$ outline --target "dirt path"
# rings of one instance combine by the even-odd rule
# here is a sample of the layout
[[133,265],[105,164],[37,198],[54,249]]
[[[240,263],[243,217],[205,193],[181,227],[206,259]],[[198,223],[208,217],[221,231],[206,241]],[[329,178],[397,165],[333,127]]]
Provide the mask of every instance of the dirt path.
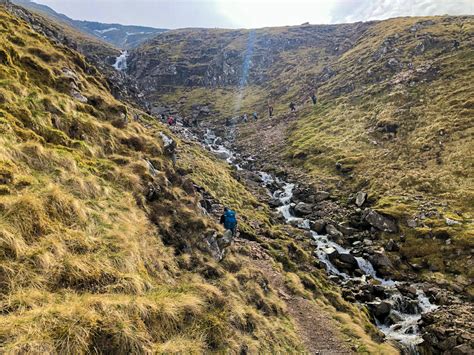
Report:
[[341,333],[336,327],[330,316],[313,302],[299,296],[292,295],[285,285],[283,275],[275,269],[272,259],[257,242],[240,239],[236,239],[236,246],[245,246],[250,247],[250,255],[256,268],[262,271],[267,278],[272,289],[278,293],[281,299],[286,302],[288,312],[294,320],[300,336],[307,349],[310,354],[352,354],[355,352],[350,350],[350,346],[343,341]]

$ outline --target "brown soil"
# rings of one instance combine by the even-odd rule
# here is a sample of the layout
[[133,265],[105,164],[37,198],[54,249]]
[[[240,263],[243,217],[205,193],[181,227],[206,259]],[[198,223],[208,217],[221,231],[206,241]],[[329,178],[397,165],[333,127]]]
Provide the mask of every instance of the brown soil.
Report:
[[235,244],[237,248],[240,246],[245,246],[250,249],[250,256],[256,268],[262,271],[268,280],[270,286],[286,303],[288,313],[294,321],[300,335],[302,341],[310,354],[353,354],[350,345],[343,341],[341,332],[337,328],[333,319],[313,301],[296,295],[293,295],[290,290],[286,287],[282,273],[276,269],[273,260],[258,243],[241,239],[237,239]]

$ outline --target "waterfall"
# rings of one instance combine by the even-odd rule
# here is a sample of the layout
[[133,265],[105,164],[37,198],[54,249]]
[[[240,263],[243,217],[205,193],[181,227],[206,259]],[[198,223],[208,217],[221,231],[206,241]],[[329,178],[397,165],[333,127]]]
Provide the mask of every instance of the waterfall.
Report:
[[125,71],[127,68],[127,63],[128,51],[125,50],[124,52],[123,50],[120,56],[116,58],[115,64],[113,66],[116,70],[121,71]]

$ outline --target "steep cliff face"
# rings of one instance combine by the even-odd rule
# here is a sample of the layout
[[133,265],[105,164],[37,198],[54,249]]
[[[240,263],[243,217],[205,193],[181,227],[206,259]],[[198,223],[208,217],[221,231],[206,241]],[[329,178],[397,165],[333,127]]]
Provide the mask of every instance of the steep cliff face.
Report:
[[[132,52],[129,58],[129,73],[140,80],[147,90],[160,90],[165,86],[210,87],[236,87],[250,85],[257,85],[268,88],[272,83],[269,82],[309,60],[314,65],[320,65],[342,55],[346,51],[357,41],[370,26],[370,22],[357,24],[326,26],[303,26],[283,28],[270,28],[255,30],[230,30],[194,29],[173,31],[148,42]],[[296,62],[298,51],[304,51],[305,55],[300,58],[301,62]],[[288,59],[293,59],[295,63],[288,63]]]
[[[140,88],[151,105],[151,112],[163,112],[163,106],[171,106],[219,126],[228,118],[256,112],[266,119],[242,125],[237,118],[238,145],[241,150],[253,155],[268,167],[276,167],[303,178],[305,184],[328,190],[340,201],[339,210],[353,199],[353,193],[362,190],[369,193],[369,204],[378,211],[395,219],[401,229],[400,234],[381,232],[380,241],[395,239],[402,247],[392,254],[402,269],[418,271],[424,277],[457,287],[456,275],[461,274],[461,283],[472,278],[473,223],[472,164],[470,157],[473,146],[472,134],[473,100],[473,47],[474,21],[472,17],[401,18],[378,22],[331,26],[302,26],[245,31],[207,30],[172,31],[149,42],[131,53],[128,73],[137,79]],[[360,226],[364,213],[349,203],[349,213],[355,226]],[[268,119],[266,109],[268,101],[274,106],[275,118]],[[320,102],[313,107],[308,96],[314,90]],[[296,102],[298,113],[289,115],[288,103]],[[462,289],[472,294],[472,282]],[[201,107],[206,107],[206,115],[201,115]]]

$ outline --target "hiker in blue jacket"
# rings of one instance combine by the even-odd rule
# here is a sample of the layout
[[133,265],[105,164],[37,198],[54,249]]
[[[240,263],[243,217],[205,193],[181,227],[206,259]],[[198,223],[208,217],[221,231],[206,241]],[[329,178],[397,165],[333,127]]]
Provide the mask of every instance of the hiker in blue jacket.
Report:
[[231,231],[233,236],[235,236],[237,231],[237,221],[236,212],[226,207],[225,206],[224,211],[224,212],[220,219],[220,223],[223,224],[225,229]]

